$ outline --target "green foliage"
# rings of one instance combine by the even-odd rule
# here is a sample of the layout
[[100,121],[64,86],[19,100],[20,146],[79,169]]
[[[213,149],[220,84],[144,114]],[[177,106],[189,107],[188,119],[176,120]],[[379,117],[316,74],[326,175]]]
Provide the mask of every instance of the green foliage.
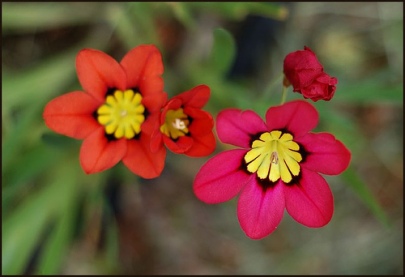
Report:
[[[32,258],[36,257],[32,274],[60,274],[75,238],[73,233],[85,225],[78,217],[85,212],[96,215],[100,210],[107,219],[105,248],[99,258],[105,270],[114,274],[119,272],[118,226],[112,210],[102,193],[110,175],[119,176],[126,181],[132,175],[120,165],[110,171],[90,176],[83,174],[78,158],[81,142],[55,134],[46,128],[42,118],[43,108],[51,99],[68,91],[81,90],[75,71],[75,58],[78,51],[86,47],[105,51],[129,49],[139,44],[154,43],[165,52],[164,44],[160,39],[156,19],[171,17],[180,23],[188,35],[198,36],[198,14],[208,13],[224,20],[239,22],[249,15],[258,15],[278,20],[286,20],[289,11],[281,4],[255,2],[171,2],[153,3],[145,2],[69,3],[16,3],[8,2],[2,4],[2,37],[10,36],[35,35],[49,31],[81,26],[91,31],[77,43],[71,43],[67,48],[38,61],[28,68],[12,69],[3,64],[2,71],[2,261],[2,274],[25,274]],[[211,32],[212,42],[205,51],[206,55],[198,55],[194,49],[183,50],[174,64],[165,65],[165,88],[170,96],[200,84],[207,84],[211,89],[211,99],[205,108],[215,116],[221,109],[229,107],[254,110],[263,116],[270,105],[277,105],[280,101],[282,76],[281,71],[273,76],[256,91],[241,81],[230,80],[226,77],[238,52],[233,34],[223,26],[213,26]],[[342,107],[365,106],[383,102],[402,108],[403,94],[402,78],[387,68],[365,78],[353,81],[349,75],[339,80],[338,90],[332,102],[318,102],[314,104],[319,111],[321,120],[319,130],[331,132],[351,150],[354,163],[359,162],[368,138],[361,131],[352,114],[343,112]],[[388,216],[369,186],[353,165],[340,176],[378,220],[388,227],[391,223]],[[289,90],[287,101],[301,96]],[[398,35],[398,29],[389,29],[393,37]],[[396,37],[393,44],[390,39],[389,47],[394,47],[398,41]],[[80,199],[85,199],[83,208],[78,205]]]

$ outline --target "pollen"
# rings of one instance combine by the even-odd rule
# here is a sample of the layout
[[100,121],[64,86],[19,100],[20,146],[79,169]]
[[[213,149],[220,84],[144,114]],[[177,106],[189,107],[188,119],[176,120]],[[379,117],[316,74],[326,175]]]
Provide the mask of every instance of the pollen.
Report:
[[302,157],[299,151],[301,146],[293,140],[293,136],[289,133],[284,133],[275,129],[275,131],[267,132],[260,135],[259,139],[253,141],[251,147],[253,148],[247,152],[244,158],[247,165],[247,170],[252,173],[256,173],[260,179],[268,179],[272,182],[277,182],[280,178],[285,183],[291,182],[294,176],[298,176],[300,172],[300,167],[299,163],[302,161]]
[[164,124],[160,126],[160,131],[165,135],[173,139],[177,139],[182,136],[187,135],[189,132],[188,128],[189,122],[188,116],[184,113],[182,108],[175,110],[169,110],[167,111]]
[[131,139],[141,132],[141,125],[145,119],[145,108],[142,104],[142,97],[140,93],[129,90],[124,91],[116,90],[112,95],[108,95],[105,103],[98,108],[97,113],[97,121],[105,127],[106,134],[112,135],[118,139],[122,138]]

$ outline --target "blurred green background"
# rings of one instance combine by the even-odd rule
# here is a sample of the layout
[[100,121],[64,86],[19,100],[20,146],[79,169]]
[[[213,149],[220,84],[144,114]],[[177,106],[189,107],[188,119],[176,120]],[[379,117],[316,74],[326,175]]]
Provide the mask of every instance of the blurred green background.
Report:
[[[190,2],[84,3],[22,3],[2,2],[2,274],[376,274],[403,274],[403,2],[316,3],[256,3],[250,2],[206,3]],[[75,71],[75,56],[81,48],[94,48],[104,51],[119,61],[131,47],[148,43],[156,44],[163,54],[165,89],[171,97],[202,83],[210,85],[212,96],[205,108],[215,116],[222,108],[231,107],[256,110],[262,117],[269,106],[279,104],[281,99],[283,58],[289,53],[308,46],[317,54],[327,73],[338,78],[337,92],[331,102],[314,102],[322,120],[315,131],[329,131],[345,143],[352,152],[352,164],[341,176],[326,176],[335,197],[335,212],[331,222],[325,228],[313,229],[300,225],[286,214],[276,232],[261,240],[250,240],[240,228],[236,215],[236,199],[219,205],[206,205],[193,196],[192,185],[194,176],[209,157],[193,158],[168,153],[165,169],[160,177],[152,180],[144,180],[132,174],[122,163],[100,174],[86,175],[80,167],[78,156],[81,142],[54,133],[45,126],[42,116],[44,105],[56,96],[75,90],[81,90]],[[301,97],[289,88],[287,101]],[[216,153],[231,147],[218,142]]]

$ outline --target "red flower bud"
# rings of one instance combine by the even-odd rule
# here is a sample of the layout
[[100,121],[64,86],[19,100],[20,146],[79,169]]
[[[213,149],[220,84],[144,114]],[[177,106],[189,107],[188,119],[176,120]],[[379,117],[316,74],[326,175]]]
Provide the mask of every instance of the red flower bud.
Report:
[[318,60],[314,52],[309,48],[305,46],[303,50],[298,50],[287,55],[284,60],[284,73],[285,77],[282,84],[287,87],[292,84],[293,88],[293,91],[300,93],[307,99],[309,98],[315,102],[322,99],[322,100],[329,101],[333,96],[336,89],[337,79],[325,73],[322,65]]

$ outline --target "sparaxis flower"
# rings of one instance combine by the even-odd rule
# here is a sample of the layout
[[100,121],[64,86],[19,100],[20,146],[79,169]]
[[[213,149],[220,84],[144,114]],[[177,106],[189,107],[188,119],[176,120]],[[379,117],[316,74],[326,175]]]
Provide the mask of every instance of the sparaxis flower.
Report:
[[266,123],[252,110],[226,109],[220,112],[217,117],[216,128],[219,139],[223,142],[240,147],[240,149],[227,150],[213,157],[205,163],[195,177],[193,187],[195,195],[205,203],[214,204],[227,201],[240,194],[237,206],[237,214],[241,227],[248,237],[255,239],[260,239],[272,233],[279,224],[283,216],[284,209],[298,222],[309,227],[321,227],[325,225],[331,220],[333,213],[333,195],[326,181],[319,173],[331,175],[337,175],[344,171],[349,165],[351,154],[344,144],[328,133],[315,133],[309,132],[316,127],[319,117],[315,108],[307,102],[302,100],[288,102],[279,106],[269,108],[266,113]]
[[213,133],[214,121],[210,113],[202,109],[210,97],[210,90],[208,86],[204,85],[199,85],[189,90],[179,94],[170,99],[163,108],[160,118],[160,127],[152,136],[152,142],[151,147],[152,151],[160,148],[163,143],[171,151],[178,154],[184,154],[193,157],[202,157],[210,154],[215,150],[216,142],[215,137]]
[[167,99],[167,95],[163,90],[163,66],[161,54],[154,45],[141,45],[129,51],[119,63],[108,55],[101,51],[93,49],[84,49],[79,52],[76,59],[76,68],[79,81],[84,91],[73,91],[57,97],[49,102],[45,107],[43,117],[47,126],[55,132],[77,139],[83,139],[79,157],[82,168],[88,174],[102,171],[110,168],[120,161],[134,173],[145,178],[153,178],[159,176],[163,169],[166,153],[164,147],[159,147],[152,153],[150,149],[150,141],[152,133],[158,127],[160,112]]
[[324,68],[317,58],[314,52],[309,47],[305,46],[304,50],[300,50],[290,53],[285,57],[283,67],[284,76],[283,85],[287,87],[292,84],[294,93],[295,91],[302,94],[304,98],[309,99],[315,102],[319,100],[323,100],[328,101],[332,99],[336,90],[336,86],[338,81],[337,78],[329,76],[328,74],[324,72]]

